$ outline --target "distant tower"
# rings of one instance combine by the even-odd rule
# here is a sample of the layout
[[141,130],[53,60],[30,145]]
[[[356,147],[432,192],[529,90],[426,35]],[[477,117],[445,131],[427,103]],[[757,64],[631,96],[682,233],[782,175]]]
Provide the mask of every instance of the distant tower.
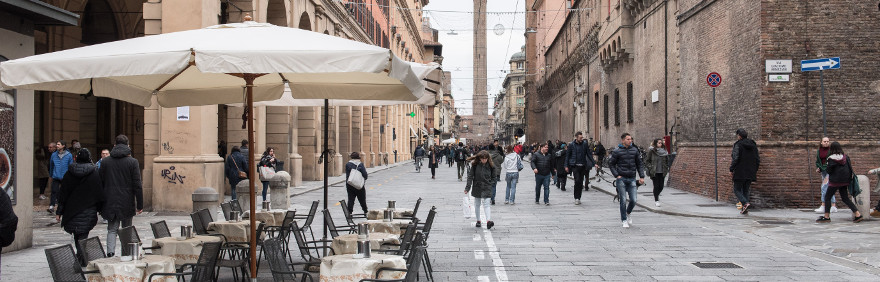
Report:
[[488,108],[487,85],[487,63],[486,52],[487,48],[486,37],[486,8],[487,0],[474,0],[474,21],[473,25],[474,29],[473,76],[473,124],[475,132],[482,134],[482,138],[491,138],[488,136],[490,124],[488,124]]

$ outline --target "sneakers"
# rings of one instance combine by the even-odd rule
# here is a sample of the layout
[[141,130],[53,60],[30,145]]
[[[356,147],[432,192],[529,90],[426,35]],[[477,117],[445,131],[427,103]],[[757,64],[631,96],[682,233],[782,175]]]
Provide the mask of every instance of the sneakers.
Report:
[[563,187],[565,186],[561,187],[561,191],[566,191],[565,187]]
[[815,221],[818,223],[829,223],[831,220],[832,219],[822,216],[821,216]]
[[480,228],[481,226],[481,222],[479,221],[477,221],[475,225],[475,227]]
[[48,213],[53,214],[54,214],[55,209],[53,208],[55,207],[49,207],[47,210]]
[[504,204],[506,205],[510,204],[509,201],[505,201]]
[[875,209],[871,211],[870,214],[873,217],[880,217],[880,210]]
[[655,201],[655,206],[657,207],[661,207],[661,203],[659,201]]
[[39,199],[44,200],[48,198],[46,196],[41,194],[39,197]]
[[626,222],[631,225],[633,223],[632,218],[628,213]]
[[833,213],[838,211],[838,210],[836,206],[832,206],[830,210],[830,212],[831,212]]
[[115,254],[112,252],[108,253],[107,254],[108,259],[109,257],[113,257]]
[[551,203],[547,202],[546,201],[545,206],[549,206],[550,204]]
[[537,201],[534,203],[540,205],[540,203],[541,202]]
[[814,210],[814,212],[819,213],[824,213],[825,207],[824,205],[823,205],[818,208]]
[[623,221],[622,222],[622,227],[624,228],[628,228],[630,227],[629,223],[625,220]]
[[493,200],[495,199],[491,200],[491,205],[495,205],[495,200]]
[[515,205],[515,202],[510,202],[510,205]]
[[853,222],[856,223],[860,222],[864,219],[863,216],[864,215],[861,215],[857,217],[854,217]]
[[747,203],[742,206],[742,209],[740,213],[746,215],[744,214],[748,214],[748,210],[750,206],[750,203]]
[[487,221],[487,225],[486,223],[487,229],[491,229],[494,225],[494,222],[492,221]]
[[575,199],[575,205],[580,205],[581,203],[580,199]]

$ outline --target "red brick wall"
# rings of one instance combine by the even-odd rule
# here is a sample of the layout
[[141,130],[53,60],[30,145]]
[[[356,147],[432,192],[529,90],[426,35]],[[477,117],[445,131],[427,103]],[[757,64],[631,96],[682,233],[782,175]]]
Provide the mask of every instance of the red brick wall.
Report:
[[[779,142],[759,142],[759,149],[761,163],[756,182],[752,183],[751,200],[760,207],[797,207],[801,208],[818,206],[820,202],[820,193],[821,175],[815,172],[815,154],[818,143],[806,144],[802,142],[783,144]],[[669,186],[711,198],[715,198],[714,177],[714,153],[710,142],[706,144],[688,144],[680,149],[670,173]],[[867,171],[880,165],[880,148],[863,142],[843,144],[844,149],[850,156],[853,162],[853,168],[857,174],[866,175]],[[718,153],[719,185],[719,201],[735,203],[737,200],[733,193],[731,177],[728,173],[730,164],[731,142],[719,143]],[[861,187],[864,193],[871,193],[872,206],[880,194],[869,191],[877,186],[877,176],[869,176],[871,187]]]

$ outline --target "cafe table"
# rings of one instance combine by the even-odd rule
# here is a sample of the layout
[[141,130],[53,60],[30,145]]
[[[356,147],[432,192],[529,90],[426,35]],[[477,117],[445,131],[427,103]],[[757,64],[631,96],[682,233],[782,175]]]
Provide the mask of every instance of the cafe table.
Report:
[[225,236],[228,242],[248,242],[250,237],[250,220],[242,220],[240,221],[217,221],[209,223],[208,230],[214,231],[214,233],[221,234]]
[[406,232],[407,225],[413,221],[406,219],[395,219],[391,221],[386,221],[379,219],[381,220],[367,220],[363,222],[369,224],[369,229],[371,233],[389,233],[394,234],[401,235]]
[[175,264],[179,266],[188,263],[196,263],[201,252],[203,243],[210,242],[221,242],[222,238],[218,236],[211,236],[197,235],[192,238],[188,239],[184,237],[169,237],[154,239],[151,245],[155,247],[158,246],[162,248],[153,249],[153,254],[168,256],[175,259]]
[[[347,234],[334,237],[331,246],[331,247],[335,255],[346,254],[355,254],[357,251],[358,234]],[[368,239],[370,242],[370,246],[372,250],[376,250],[380,249],[381,245],[386,243],[395,244],[400,244],[399,235],[395,234],[377,232],[375,233],[370,233]]]
[[[353,254],[345,254],[343,255],[326,256],[321,259],[320,272],[320,281],[325,282],[346,282],[350,281],[355,282],[365,279],[373,278],[379,268],[391,268],[406,269],[406,261],[402,256],[394,255],[376,254],[372,254],[370,258],[353,258]],[[378,279],[403,279],[407,273],[398,271],[383,271]]]
[[[388,209],[372,209],[374,210],[369,210],[366,216],[366,219],[371,220],[379,220],[384,218],[384,211]],[[405,208],[394,208],[394,213],[393,217],[396,219],[401,218],[411,217],[413,214],[413,210]]]
[[[175,273],[175,258],[169,256],[159,255],[145,255],[142,259],[125,261],[121,261],[122,256],[117,256],[92,260],[87,264],[86,271],[99,271],[99,274],[87,274],[86,277],[89,282],[117,282],[143,281],[154,273]],[[167,277],[163,278],[155,278],[153,282],[168,282],[177,281],[176,277]]]
[[[268,226],[279,226],[281,225],[286,214],[288,210],[280,209],[275,209],[271,210],[257,210],[255,213],[255,220],[263,222]],[[249,216],[249,211],[245,211],[245,217]]]

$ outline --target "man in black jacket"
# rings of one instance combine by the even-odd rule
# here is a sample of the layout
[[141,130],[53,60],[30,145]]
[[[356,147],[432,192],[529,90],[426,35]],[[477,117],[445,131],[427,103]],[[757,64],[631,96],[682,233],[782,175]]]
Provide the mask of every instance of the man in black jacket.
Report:
[[751,182],[756,181],[756,176],[760,163],[759,152],[755,141],[748,139],[748,135],[746,130],[741,128],[736,131],[738,140],[734,145],[732,150],[730,172],[734,185],[734,193],[742,205],[741,214],[747,214],[750,204],[749,195]]
[[549,187],[552,176],[555,169],[555,164],[554,157],[549,152],[549,144],[542,144],[538,152],[534,153],[530,158],[530,164],[532,169],[535,174],[536,184],[536,204],[540,204],[540,196],[541,186],[544,186],[544,203],[549,206]]
[[129,139],[124,135],[117,135],[116,144],[111,150],[110,157],[103,159],[99,174],[104,186],[104,195],[105,203],[101,213],[103,218],[108,220],[107,250],[109,258],[114,255],[118,228],[132,226],[132,217],[142,212],[143,204],[142,184],[140,170],[138,161],[131,157],[131,150],[128,145]]
[[576,205],[580,205],[582,193],[583,190],[588,190],[589,181],[588,176],[591,169],[595,166],[597,167],[593,158],[593,152],[588,143],[585,141],[581,132],[577,132],[575,135],[575,140],[569,144],[567,155],[565,159],[565,166],[566,172],[572,172],[574,179],[574,197]]
[[[637,196],[637,186],[643,184],[645,175],[644,170],[644,164],[637,147],[633,146],[633,140],[631,134],[625,133],[621,135],[621,143],[618,148],[612,151],[609,166],[612,174],[616,179],[616,187],[620,200],[619,206],[623,228],[628,228],[632,222],[630,215],[636,204]],[[627,205],[624,199],[628,193],[629,204]],[[639,177],[637,182],[635,178],[637,173]]]
[[471,155],[469,151],[461,141],[455,151],[455,160],[457,164],[458,176],[459,181],[462,181],[463,174],[467,173],[466,172],[466,168],[467,158]]

